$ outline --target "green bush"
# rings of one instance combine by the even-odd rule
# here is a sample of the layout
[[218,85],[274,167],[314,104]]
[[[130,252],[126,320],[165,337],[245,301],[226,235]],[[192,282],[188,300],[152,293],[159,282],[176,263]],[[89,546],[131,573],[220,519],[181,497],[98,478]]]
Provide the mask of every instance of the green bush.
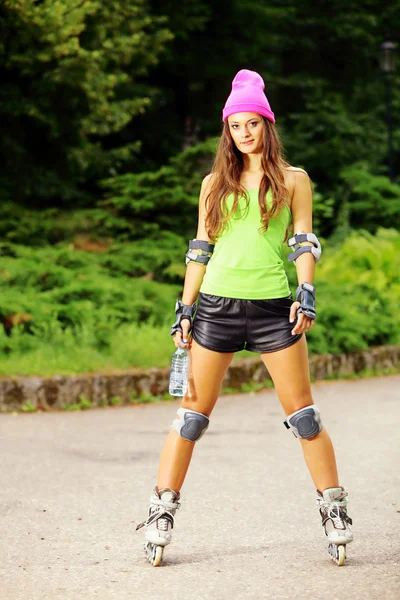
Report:
[[[323,255],[316,268],[317,306],[317,319],[315,327],[307,334],[310,353],[343,352],[366,348],[371,346],[400,343],[400,320],[396,317],[398,301],[400,294],[400,272],[398,268],[398,258],[400,251],[400,233],[395,230],[379,229],[375,237],[366,231],[353,232],[341,246],[329,247],[329,240],[324,243]],[[296,286],[295,273],[290,269],[290,279],[293,291]]]
[[119,238],[140,239],[147,236],[154,236],[166,231],[178,232],[185,237],[194,235],[196,226],[199,193],[202,180],[210,171],[216,146],[216,139],[210,140],[189,148],[171,159],[169,164],[155,171],[138,173],[129,173],[104,180],[103,185],[108,198],[100,205],[107,208],[119,219],[129,224],[129,228],[118,232]]
[[[48,247],[36,249],[7,244],[0,247],[1,264],[0,277],[0,319],[6,332],[0,338],[0,356],[18,353],[17,346],[23,354],[37,348],[44,340],[59,339],[63,335],[66,342],[72,334],[77,340],[84,329],[90,332],[90,348],[103,351],[111,345],[116,330],[124,323],[151,323],[155,326],[161,326],[171,318],[171,308],[181,286],[150,280],[158,276],[166,280],[179,280],[184,272],[184,249],[175,243],[174,251],[169,249],[175,240],[169,238],[166,249],[161,240],[157,258],[155,248],[147,254],[140,251],[139,247],[132,248],[121,245],[112,246],[107,254],[78,251],[64,246],[54,248]],[[175,271],[172,261],[176,261]],[[147,249],[145,242],[141,247]],[[11,328],[20,322],[20,326]],[[168,269],[168,276],[163,272]]]
[[[3,253],[0,274],[0,318],[5,326],[10,315],[21,316],[21,324],[0,332],[0,374],[46,374],[79,372],[113,368],[168,366],[173,347],[169,334],[169,326],[173,319],[174,300],[179,294],[183,283],[167,284],[131,276],[128,269],[131,256],[141,260],[139,246],[118,245],[103,253],[92,253],[74,250],[65,246],[34,249],[6,244],[0,248]],[[310,353],[343,352],[384,344],[400,344],[400,320],[396,317],[400,286],[398,259],[400,252],[400,232],[381,228],[374,237],[366,232],[354,232],[340,245],[334,245],[328,240],[323,242],[323,256],[316,269],[317,303],[317,323],[307,335]],[[297,286],[295,266],[287,263],[290,286],[294,293]],[[182,249],[178,268],[183,276]],[[169,270],[171,264],[160,269]]]
[[361,227],[373,233],[380,227],[392,227],[394,223],[400,223],[400,184],[392,183],[387,176],[372,174],[367,163],[358,162],[342,170],[339,176],[344,183],[345,194],[348,207],[350,224],[357,229]]

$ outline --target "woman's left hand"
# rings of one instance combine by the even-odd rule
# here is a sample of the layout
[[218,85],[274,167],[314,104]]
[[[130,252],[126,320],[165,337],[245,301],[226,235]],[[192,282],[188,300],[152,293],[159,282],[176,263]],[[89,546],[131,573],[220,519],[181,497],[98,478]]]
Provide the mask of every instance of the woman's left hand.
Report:
[[298,316],[297,315],[297,311],[300,306],[300,302],[296,301],[291,305],[289,318],[290,322],[294,322],[297,316],[297,323],[292,330],[292,335],[295,335],[303,333],[309,330],[313,327],[314,323],[314,319],[312,319],[301,313]]

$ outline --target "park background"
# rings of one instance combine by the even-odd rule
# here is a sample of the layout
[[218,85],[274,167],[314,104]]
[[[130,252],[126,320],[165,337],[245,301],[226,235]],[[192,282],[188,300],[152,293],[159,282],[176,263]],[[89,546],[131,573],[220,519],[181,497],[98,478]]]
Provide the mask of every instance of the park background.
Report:
[[[236,72],[243,67],[261,72],[289,162],[307,170],[314,184],[314,231],[322,238],[323,256],[316,272],[318,324],[308,335],[310,353],[344,352],[400,342],[399,298],[400,294],[400,183],[397,171],[400,143],[398,74],[382,72],[380,65],[381,44],[400,30],[400,0],[384,5],[376,0],[225,1],[3,0],[0,5],[0,112],[1,118],[0,239],[0,375],[47,375],[168,365],[173,348],[169,334],[175,299],[181,293],[188,239],[195,237],[200,182],[211,168],[216,139],[221,130],[221,111]],[[388,145],[388,91],[391,105],[392,153]],[[296,288],[295,267],[286,263],[291,287]]]

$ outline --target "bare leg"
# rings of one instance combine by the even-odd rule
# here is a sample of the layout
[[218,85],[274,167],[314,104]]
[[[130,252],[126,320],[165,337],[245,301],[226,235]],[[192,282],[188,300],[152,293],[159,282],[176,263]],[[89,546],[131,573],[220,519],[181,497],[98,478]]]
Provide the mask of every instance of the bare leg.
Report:
[[[262,359],[274,382],[275,388],[284,411],[288,415],[306,406],[313,404],[310,383],[308,357],[306,339],[304,334],[300,340],[288,348],[277,352],[260,354]],[[338,477],[334,450],[329,436],[325,428],[317,436],[309,440],[300,439],[306,463],[316,488],[321,491],[333,487],[338,487]]]
[[[193,339],[190,354],[191,354],[190,369],[187,394],[180,405],[185,408],[199,412],[205,415],[210,416],[218,397],[223,379],[233,357],[233,353],[219,353],[208,350],[199,345]],[[171,428],[161,453],[158,477],[158,489],[169,488],[179,493],[183,484],[191,459],[195,443],[183,439]]]

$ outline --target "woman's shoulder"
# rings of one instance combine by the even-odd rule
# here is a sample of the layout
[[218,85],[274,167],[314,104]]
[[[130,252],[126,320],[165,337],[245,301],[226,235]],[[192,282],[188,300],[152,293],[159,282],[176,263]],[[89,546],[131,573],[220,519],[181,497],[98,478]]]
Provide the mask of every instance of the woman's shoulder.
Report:
[[289,165],[285,168],[285,183],[292,197],[293,193],[297,182],[299,185],[309,183],[309,177],[307,172],[302,168]]
[[202,181],[202,188],[208,188],[210,185],[215,175],[215,173],[211,172],[204,177]]
[[200,198],[203,202],[205,199],[209,194],[212,188],[212,184],[215,174],[216,173],[211,172],[203,178],[201,186],[200,194]]
[[302,168],[289,165],[285,168],[285,176],[292,179],[295,179],[297,174],[303,175],[304,176],[308,178],[308,173]]

